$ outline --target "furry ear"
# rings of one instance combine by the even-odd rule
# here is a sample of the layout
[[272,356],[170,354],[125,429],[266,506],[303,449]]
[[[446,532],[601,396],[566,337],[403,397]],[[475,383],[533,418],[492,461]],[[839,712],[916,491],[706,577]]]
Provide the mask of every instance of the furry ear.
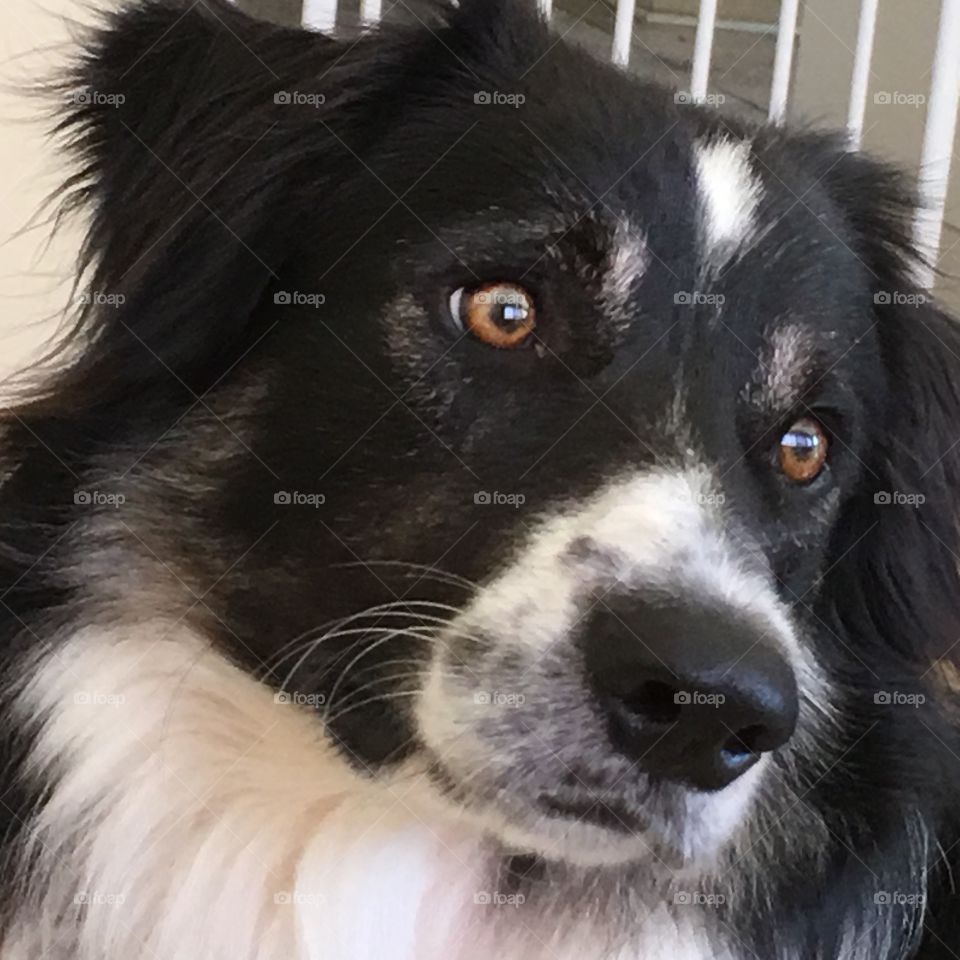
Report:
[[160,379],[198,392],[250,341],[249,316],[284,255],[283,232],[268,227],[283,215],[282,187],[265,167],[268,156],[282,149],[277,128],[289,128],[294,119],[273,96],[285,89],[289,77],[273,64],[316,67],[319,76],[337,45],[325,37],[275,27],[249,19],[221,0],[190,4],[176,0],[150,0],[116,10],[85,37],[85,50],[57,89],[66,102],[56,129],[78,166],[59,201],[69,210],[81,207],[90,218],[77,287],[78,314],[70,345],[82,351],[82,360],[51,386],[72,407],[93,405],[109,395],[137,389]]
[[835,556],[841,559],[828,579],[834,610],[847,633],[894,653],[901,667],[912,662],[919,668],[907,678],[932,680],[931,665],[943,660],[945,669],[960,661],[960,343],[960,325],[937,306],[929,292],[918,287],[915,278],[920,259],[911,240],[915,198],[904,178],[895,170],[857,154],[834,155],[824,181],[846,213],[855,252],[870,272],[872,305],[887,375],[886,396],[878,398],[874,419],[878,436],[867,458],[863,486],[842,516]]
[[[55,89],[61,100],[56,129],[77,167],[58,200],[66,211],[82,210],[91,217],[76,290],[80,306],[66,341],[46,360],[77,359],[38,390],[27,387],[19,415],[57,416],[127,401],[161,383],[172,401],[179,389],[188,402],[215,384],[262,336],[276,318],[263,305],[271,283],[300,250],[298,246],[328,226],[317,222],[333,197],[344,207],[348,183],[368,197],[383,192],[382,214],[398,196],[360,159],[413,104],[432,100],[461,112],[465,101],[444,91],[465,82],[475,91],[485,63],[495,55],[506,59],[524,37],[546,43],[545,25],[519,0],[466,0],[457,8],[442,0],[429,0],[429,13],[408,28],[392,25],[341,40],[248,18],[227,0],[136,0],[109,14],[89,33],[73,70]],[[345,250],[363,229],[345,208],[324,233],[325,242]]]
[[939,660],[960,663],[960,481],[960,331],[956,322],[924,297],[928,296],[901,277],[898,285],[876,292],[882,298],[899,296],[905,304],[884,303],[878,307],[879,329],[889,375],[888,411],[889,435],[880,442],[871,459],[877,477],[870,479],[864,500],[875,526],[865,539],[861,581],[864,585],[864,604],[870,608],[880,637],[886,637],[907,657],[919,654],[924,671]]
[[[90,217],[76,293],[80,308],[64,351],[80,357],[48,385],[30,409],[47,414],[106,405],[162,382],[169,393],[201,394],[261,336],[256,308],[299,237],[302,220],[324,192],[332,190],[346,152],[339,143],[345,125],[372,101],[376,84],[393,82],[401,49],[382,50],[378,38],[363,36],[344,44],[319,34],[276,26],[244,16],[228,0],[139,0],[112,13],[86,35],[84,51],[68,77],[55,87],[67,105],[59,108],[57,131],[78,167],[58,200],[68,212],[79,208]],[[375,49],[379,57],[376,72],[369,69]]]

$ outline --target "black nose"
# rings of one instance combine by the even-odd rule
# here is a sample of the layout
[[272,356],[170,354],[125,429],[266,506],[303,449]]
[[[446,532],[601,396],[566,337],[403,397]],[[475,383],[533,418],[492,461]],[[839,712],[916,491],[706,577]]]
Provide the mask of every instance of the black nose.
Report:
[[776,636],[726,610],[617,597],[599,602],[582,635],[588,677],[609,720],[610,737],[616,749],[638,762],[639,768],[655,777],[683,782],[704,790],[723,788],[749,769],[763,753],[784,745],[794,733],[798,710],[798,695],[794,672],[776,648]]

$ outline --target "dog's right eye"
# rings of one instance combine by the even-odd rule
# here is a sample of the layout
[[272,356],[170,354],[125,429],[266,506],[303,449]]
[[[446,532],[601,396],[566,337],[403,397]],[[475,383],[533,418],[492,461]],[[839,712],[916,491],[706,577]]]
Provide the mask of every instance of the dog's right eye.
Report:
[[521,285],[505,282],[493,282],[472,289],[460,288],[451,295],[449,305],[451,317],[459,329],[469,333],[486,344],[501,349],[516,349],[527,344],[536,325],[536,311],[532,297]]
[[782,472],[792,483],[805,484],[812,482],[822,471],[826,463],[828,451],[828,440],[824,427],[816,420],[808,417],[795,422],[780,440],[779,464]]

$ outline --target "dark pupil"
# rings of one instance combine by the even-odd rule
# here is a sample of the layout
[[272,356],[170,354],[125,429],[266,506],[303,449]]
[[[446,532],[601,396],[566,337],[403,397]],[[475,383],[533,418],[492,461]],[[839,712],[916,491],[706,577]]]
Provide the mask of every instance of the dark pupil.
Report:
[[493,321],[500,327],[507,331],[513,331],[525,322],[529,314],[529,310],[522,297],[514,293],[495,293],[493,306],[491,312]]
[[821,439],[815,434],[798,431],[789,431],[783,438],[781,442],[783,446],[792,448],[796,457],[801,460],[809,459],[815,454]]

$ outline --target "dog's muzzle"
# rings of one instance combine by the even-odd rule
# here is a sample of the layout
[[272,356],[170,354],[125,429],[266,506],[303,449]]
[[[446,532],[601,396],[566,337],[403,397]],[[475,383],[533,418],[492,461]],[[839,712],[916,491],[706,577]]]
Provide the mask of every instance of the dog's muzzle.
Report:
[[451,624],[433,654],[415,712],[422,744],[450,782],[461,785],[464,805],[479,810],[505,842],[592,864],[648,855],[651,845],[685,862],[717,852],[737,830],[762,786],[769,756],[798,740],[810,705],[823,700],[818,673],[779,594],[769,564],[716,495],[716,483],[707,469],[649,472],[610,484],[591,498],[544,517],[499,574],[482,587]]

